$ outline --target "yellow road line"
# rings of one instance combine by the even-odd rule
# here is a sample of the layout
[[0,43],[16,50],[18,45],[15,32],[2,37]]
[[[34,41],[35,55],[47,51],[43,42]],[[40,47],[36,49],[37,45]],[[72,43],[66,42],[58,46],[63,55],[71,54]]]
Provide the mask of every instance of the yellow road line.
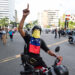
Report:
[[[2,63],[10,61],[20,57],[20,54],[10,57],[3,59],[0,60],[0,63]],[[49,47],[54,46],[60,44],[61,44],[68,41],[69,40],[65,40],[60,42],[58,42],[47,46]]]
[[0,63],[7,62],[9,61],[20,57],[20,54],[10,57],[0,60]]
[[68,41],[67,39],[65,40],[60,42],[54,43],[50,45],[47,46],[49,47],[61,44]]

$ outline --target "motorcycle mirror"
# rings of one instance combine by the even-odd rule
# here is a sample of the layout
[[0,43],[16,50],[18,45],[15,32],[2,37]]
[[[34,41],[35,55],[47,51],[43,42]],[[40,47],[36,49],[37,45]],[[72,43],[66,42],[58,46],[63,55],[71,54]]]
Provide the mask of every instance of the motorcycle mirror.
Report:
[[60,50],[60,46],[58,46],[55,48],[55,52],[59,52]]

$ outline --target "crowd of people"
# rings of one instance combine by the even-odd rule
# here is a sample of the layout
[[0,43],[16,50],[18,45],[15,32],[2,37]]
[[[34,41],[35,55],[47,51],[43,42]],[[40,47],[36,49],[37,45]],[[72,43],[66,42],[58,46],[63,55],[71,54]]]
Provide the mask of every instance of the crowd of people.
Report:
[[13,29],[9,29],[8,31],[8,28],[0,28],[0,40],[2,40],[3,44],[6,45],[8,36],[9,36],[11,41],[13,41],[13,37],[14,33]]
[[1,30],[0,28],[0,37],[4,45],[6,44],[7,35],[7,31],[6,28],[2,28]]
[[72,35],[72,32],[75,31],[74,29],[70,30],[72,29],[65,29],[61,28],[63,29],[59,29],[55,28],[57,29],[52,30],[53,35],[54,33],[54,38],[57,38],[57,35],[60,39],[61,36],[71,35],[70,34]]

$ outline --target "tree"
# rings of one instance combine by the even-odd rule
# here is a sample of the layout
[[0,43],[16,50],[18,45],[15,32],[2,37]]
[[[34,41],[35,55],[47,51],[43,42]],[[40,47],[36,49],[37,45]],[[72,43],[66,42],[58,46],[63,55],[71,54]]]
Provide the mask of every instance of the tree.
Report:
[[69,21],[69,28],[72,29],[74,28],[75,24],[75,22],[71,21]]
[[26,28],[29,28],[30,26],[29,22],[27,25],[26,23]]
[[50,28],[50,25],[47,25],[46,28]]
[[60,28],[64,28],[64,26],[65,22],[60,22]]
[[3,17],[0,21],[0,26],[8,26],[9,22],[9,20],[6,16],[4,19]]
[[34,21],[26,24],[26,28],[31,28],[35,25],[39,25],[38,24],[37,20]]
[[34,22],[33,20],[33,25],[37,25],[38,23],[38,21],[36,19]]
[[9,23],[12,24],[12,27],[17,27],[17,23],[12,21]]

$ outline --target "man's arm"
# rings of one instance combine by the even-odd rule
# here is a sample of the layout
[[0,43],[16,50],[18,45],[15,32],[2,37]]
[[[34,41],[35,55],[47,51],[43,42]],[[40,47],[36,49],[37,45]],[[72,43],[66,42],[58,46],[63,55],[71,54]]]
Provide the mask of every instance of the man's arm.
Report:
[[24,22],[26,18],[29,14],[29,4],[28,4],[26,9],[23,10],[23,15],[19,25],[19,31],[22,37],[26,36],[25,35],[25,31],[24,33],[23,28]]
[[62,57],[61,56],[57,56],[52,50],[49,50],[49,49],[45,42],[43,42],[45,41],[41,39],[41,48],[50,55],[55,57],[59,59],[60,61]]
[[60,60],[62,60],[62,56],[58,56],[53,52],[50,50],[47,51],[48,54],[57,58]]
[[47,53],[52,56],[57,57],[57,55],[53,52],[50,50],[48,50]]

